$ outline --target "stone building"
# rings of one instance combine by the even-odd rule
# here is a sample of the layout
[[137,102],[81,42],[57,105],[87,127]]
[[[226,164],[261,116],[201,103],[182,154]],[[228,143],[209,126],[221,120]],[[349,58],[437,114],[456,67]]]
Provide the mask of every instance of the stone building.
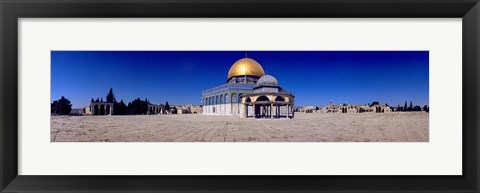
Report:
[[101,102],[91,102],[90,106],[89,106],[91,114],[94,115],[112,115],[113,113],[113,103],[111,102],[103,102],[99,101]]
[[340,104],[342,105],[337,105],[336,108],[338,113],[358,113],[358,106],[356,105],[344,104]]
[[333,105],[332,101],[330,101],[330,105],[323,107],[319,110],[315,112],[328,113],[382,113],[393,112],[393,109],[387,105],[384,105],[378,104],[367,106],[369,105],[363,105],[345,104]]
[[191,106],[190,109],[191,113],[196,114],[202,114],[203,108],[202,106],[194,105],[196,106]]
[[191,108],[194,106],[190,104],[189,105],[179,106],[175,106],[176,110],[176,114],[190,114],[192,113]]
[[377,105],[373,105],[370,107],[372,112],[377,113],[393,112],[392,111],[392,110],[389,106],[385,105],[375,104]]
[[83,109],[71,109],[71,113],[70,111],[69,115],[83,115]]
[[278,85],[278,81],[272,76],[266,75],[261,65],[256,61],[250,58],[245,57],[235,62],[231,67],[228,73],[226,83],[216,87],[203,91],[202,96],[202,113],[206,115],[235,115],[243,117],[268,118],[293,117],[294,106],[293,95],[282,88]]
[[295,112],[305,112],[304,107],[295,107]]
[[317,109],[317,107],[315,106],[305,106],[303,109],[305,113],[314,113]]
[[85,107],[87,108],[82,108],[82,114],[85,115],[91,115],[92,114],[91,109],[90,107]]
[[148,104],[148,108],[147,115],[148,115],[165,114],[166,112],[165,108],[163,104]]

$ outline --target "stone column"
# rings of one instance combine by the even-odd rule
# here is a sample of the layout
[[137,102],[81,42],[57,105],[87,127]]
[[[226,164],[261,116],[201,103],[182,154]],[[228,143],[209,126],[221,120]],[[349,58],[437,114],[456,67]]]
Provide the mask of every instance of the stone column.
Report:
[[293,106],[293,102],[292,104],[292,119],[295,118],[295,107]]
[[286,109],[287,113],[287,117],[288,119],[290,115],[289,108],[289,104],[287,104]]
[[253,114],[254,118],[256,118],[257,112],[256,111],[256,107],[255,103],[252,103],[253,109],[254,114],[253,112],[254,116]]
[[278,113],[277,114],[280,119],[281,113],[281,105],[280,105],[278,106],[277,107]]
[[261,105],[259,105],[259,115],[261,119],[263,115],[263,106]]
[[278,119],[279,113],[279,109],[278,111],[279,108],[278,103],[275,107],[276,112],[275,113],[275,114]]
[[271,103],[270,110],[270,119],[273,119],[272,111],[273,107],[273,103]]
[[242,104],[243,108],[243,113],[242,111],[244,118],[246,118],[248,117],[248,106],[246,104]]
[[269,118],[270,114],[270,105],[266,106],[266,118]]
[[268,116],[267,106],[263,105],[262,106],[262,118],[266,118],[266,116]]
[[244,115],[244,106],[243,103],[240,107],[239,105],[240,111],[240,117],[242,117],[243,119]]

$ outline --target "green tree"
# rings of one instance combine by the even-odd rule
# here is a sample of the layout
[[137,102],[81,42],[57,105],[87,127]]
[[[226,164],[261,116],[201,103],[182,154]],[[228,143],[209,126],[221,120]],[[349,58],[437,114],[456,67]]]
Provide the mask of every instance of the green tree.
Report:
[[130,101],[127,106],[127,114],[129,115],[133,114],[131,112],[132,107],[132,103]]
[[51,113],[54,114],[59,114],[59,104],[57,100],[56,100],[52,102],[51,105]]
[[168,113],[170,110],[170,106],[168,102],[168,100],[165,105],[165,109]]
[[128,114],[136,115],[145,114],[146,114],[148,109],[148,105],[147,100],[144,101],[139,98],[136,99],[129,103],[128,107],[127,105],[128,110]]
[[128,113],[127,106],[122,99],[119,103],[115,102],[114,105],[114,115],[127,115]]
[[407,101],[405,99],[405,103],[404,106],[403,111],[407,111]]
[[146,97],[144,102],[143,100],[142,107],[142,114],[147,114],[148,110],[148,106],[150,103]]
[[411,100],[410,102],[410,106],[408,107],[408,111],[413,111],[413,104]]
[[71,114],[70,113],[72,109],[71,106],[72,106],[71,102],[63,96],[58,100],[57,101],[53,101],[53,103],[51,103],[51,112],[56,114],[65,115]]
[[106,102],[108,102],[112,103],[116,102],[113,92],[113,90],[111,87],[106,97]]
[[413,107],[413,111],[422,111],[422,108],[420,106],[416,105]]
[[426,104],[423,108],[423,111],[428,112],[429,112],[429,108]]

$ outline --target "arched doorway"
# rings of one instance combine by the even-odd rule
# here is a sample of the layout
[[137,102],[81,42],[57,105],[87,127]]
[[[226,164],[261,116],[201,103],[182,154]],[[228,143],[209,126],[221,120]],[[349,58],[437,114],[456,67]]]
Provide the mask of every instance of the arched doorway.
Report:
[[262,96],[258,97],[255,103],[259,105],[255,105],[255,117],[258,118],[266,118],[268,114],[269,111],[267,109],[270,105],[270,100],[265,96]]
[[104,105],[100,105],[100,110],[99,114],[101,115],[105,115],[105,106]]
[[96,115],[99,115],[99,107],[100,106],[96,105],[94,107],[94,113],[92,114]]
[[276,98],[275,96],[275,111],[273,113],[275,116],[275,118],[278,118],[282,116],[281,112],[281,108],[283,105],[282,106],[281,102],[285,102],[285,98],[281,96],[277,96]]
[[110,105],[107,105],[106,108],[106,115],[110,115],[111,114],[110,110],[111,112]]
[[245,110],[244,108],[245,113],[245,117],[249,118],[247,117],[251,116],[249,114],[249,112],[252,112],[248,109],[251,107],[252,103],[251,103],[252,101],[250,97],[247,97],[245,100],[245,107],[244,105]]

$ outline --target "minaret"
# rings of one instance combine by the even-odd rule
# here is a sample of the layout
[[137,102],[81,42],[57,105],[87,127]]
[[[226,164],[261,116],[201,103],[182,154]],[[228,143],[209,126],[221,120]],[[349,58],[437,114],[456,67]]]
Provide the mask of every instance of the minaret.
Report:
[[333,106],[332,99],[330,100],[330,104],[329,108],[332,109],[333,109]]

